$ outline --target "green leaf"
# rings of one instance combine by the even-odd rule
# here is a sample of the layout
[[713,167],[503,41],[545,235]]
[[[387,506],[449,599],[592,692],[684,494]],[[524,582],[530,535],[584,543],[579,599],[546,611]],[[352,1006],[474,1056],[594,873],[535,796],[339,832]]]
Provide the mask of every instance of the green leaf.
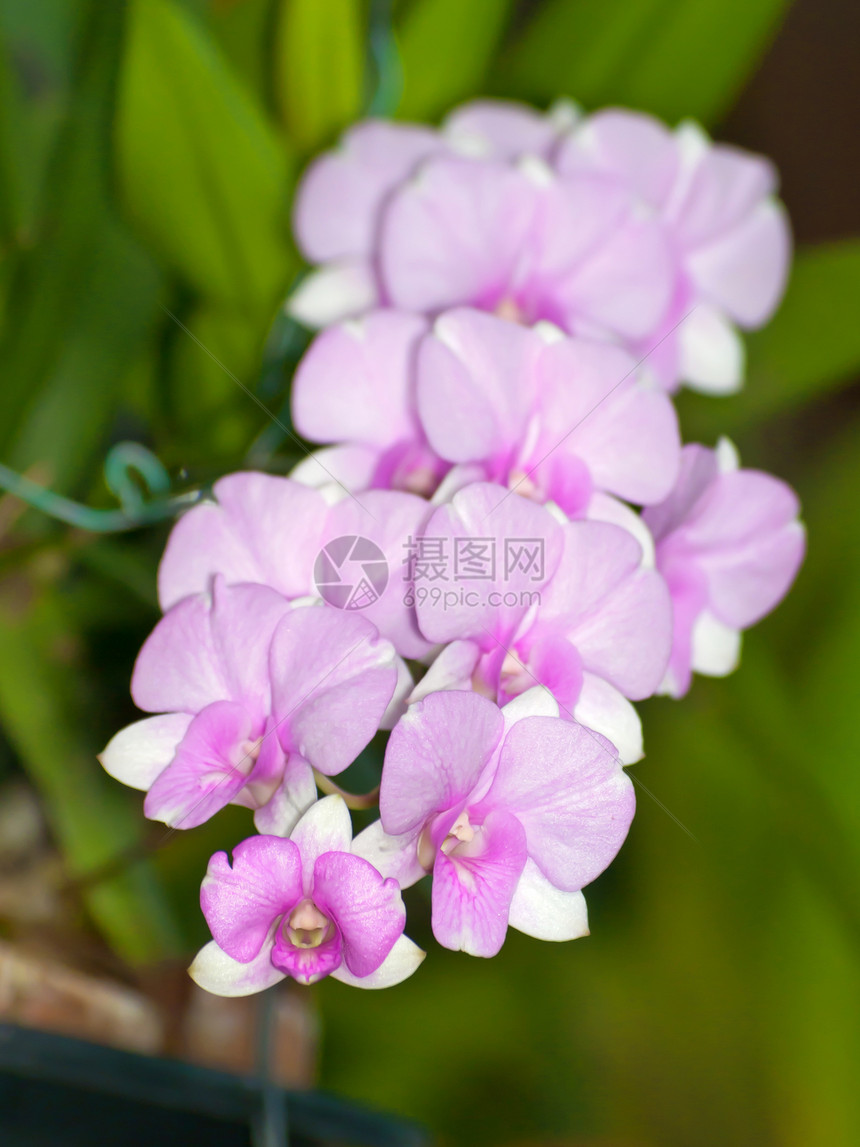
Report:
[[672,122],[689,116],[709,125],[718,120],[730,106],[774,32],[790,0],[602,0],[555,0],[545,5],[504,61],[502,74],[528,97],[548,99],[567,94],[592,109],[604,104],[626,105],[647,110]]
[[106,215],[100,232],[95,236],[92,266],[82,281],[70,331],[59,348],[58,357],[29,404],[17,428],[10,455],[10,465],[22,472],[35,463],[46,464],[51,487],[64,492],[73,488],[85,472],[94,454],[100,450],[123,395],[123,380],[160,312],[156,304],[162,280],[156,265],[118,222]]
[[[103,746],[94,743],[75,691],[76,675],[66,661],[76,642],[58,597],[48,591],[34,608],[24,609],[8,597],[0,605],[3,640],[0,644],[0,718],[6,733],[43,798],[51,827],[72,877],[83,878],[128,852],[140,840],[143,821],[119,786],[102,772],[94,754]],[[84,896],[91,916],[119,955],[132,964],[150,963],[184,951],[182,939],[150,863],[138,862],[117,875],[89,886]]]
[[116,127],[117,161],[122,192],[129,213],[162,256],[204,295],[253,312],[271,309],[291,276],[291,258],[286,236],[287,206],[286,195],[287,159],[284,148],[259,107],[240,84],[200,25],[169,0],[135,0],[131,8]]
[[283,118],[290,136],[299,150],[306,152],[326,143],[362,112],[364,93],[365,27],[360,0],[282,0],[276,42],[276,76],[277,94]]
[[398,116],[410,119],[429,119],[437,116],[459,101],[479,92],[493,54],[505,28],[512,5],[509,0],[417,0],[406,12],[399,30],[404,86]]

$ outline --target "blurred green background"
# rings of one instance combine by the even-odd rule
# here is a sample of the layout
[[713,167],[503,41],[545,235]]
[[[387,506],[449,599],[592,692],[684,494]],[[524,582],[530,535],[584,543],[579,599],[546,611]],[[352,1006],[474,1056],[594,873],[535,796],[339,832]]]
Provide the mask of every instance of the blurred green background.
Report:
[[[411,932],[431,953],[415,979],[388,993],[359,993],[328,982],[312,990],[323,1020],[322,1086],[425,1121],[448,1144],[550,1143],[666,1147],[750,1145],[854,1147],[860,1140],[860,732],[856,717],[860,631],[860,409],[855,381],[860,364],[860,218],[857,202],[859,11],[832,0],[674,0],[403,0],[393,5],[396,55],[386,3],[335,0],[0,0],[0,459],[21,473],[92,506],[113,506],[101,472],[110,444],[132,438],[161,457],[181,491],[245,464],[286,472],[298,453],[234,379],[285,420],[290,373],[307,337],[283,319],[280,305],[301,267],[289,236],[290,189],[307,158],[368,109],[428,121],[477,92],[546,102],[566,94],[590,108],[613,102],[651,110],[673,122],[694,115],[720,137],[771,152],[781,166],[800,244],[788,296],[772,325],[750,338],[747,388],[722,401],[683,394],[680,407],[686,438],[733,436],[747,465],[771,469],[797,486],[810,532],[809,558],[789,599],[745,640],[742,671],[726,681],[698,681],[683,704],[658,699],[643,706],[647,750],[636,822],[620,858],[590,891],[592,937],[570,945],[539,944],[513,932],[499,957],[486,963],[433,946],[421,891],[410,894]],[[156,618],[155,569],[167,526],[103,537],[63,525],[5,497],[0,503],[0,783],[23,772],[37,788],[63,861],[76,930],[107,943],[125,974],[153,978],[152,969],[188,956],[205,935],[196,894],[208,854],[236,842],[251,826],[239,809],[196,831],[172,835],[143,821],[140,799],[103,775],[93,756],[134,713],[127,688],[135,651]],[[0,935],[16,936],[15,920],[0,918]]]

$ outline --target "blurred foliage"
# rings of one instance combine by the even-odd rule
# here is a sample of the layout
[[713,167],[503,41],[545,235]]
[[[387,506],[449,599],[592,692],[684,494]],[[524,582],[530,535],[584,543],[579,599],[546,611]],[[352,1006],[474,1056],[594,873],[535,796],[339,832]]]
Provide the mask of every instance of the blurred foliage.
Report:
[[[860,1052],[860,845],[856,651],[860,645],[860,429],[853,380],[860,365],[858,240],[800,252],[787,298],[774,323],[749,339],[748,388],[727,401],[684,394],[679,405],[686,434],[709,442],[730,432],[747,464],[772,468],[799,488],[811,537],[809,558],[787,603],[746,639],[743,671],[726,681],[698,681],[683,705],[655,699],[644,707],[648,759],[633,771],[696,839],[691,839],[641,787],[637,821],[619,860],[589,892],[593,936],[571,945],[539,944],[512,933],[500,957],[488,963],[441,951],[430,940],[425,890],[410,890],[411,933],[433,949],[419,975],[390,993],[359,993],[328,982],[315,989],[325,1024],[324,1085],[427,1121],[449,1143],[568,1141],[676,1146],[850,1147],[860,1141],[860,1101],[852,1073]],[[777,0],[550,0],[522,5],[496,0],[128,0],[4,0],[0,14],[0,454],[5,463],[91,505],[111,504],[100,473],[108,446],[125,437],[145,443],[168,464],[178,490],[247,463],[287,471],[297,452],[245,390],[286,420],[290,370],[307,339],[279,311],[299,267],[289,236],[290,193],[299,165],[367,107],[430,120],[474,94],[632,104],[669,117],[719,122],[754,67],[787,4]],[[123,960],[138,966],[193,949],[203,936],[196,891],[208,855],[249,831],[242,809],[191,833],[149,832],[137,799],[100,772],[94,754],[135,713],[126,692],[135,650],[157,616],[153,582],[164,529],[96,540],[2,499],[0,505],[0,769],[23,768],[39,790],[81,908]],[[390,69],[391,10],[403,76]]]

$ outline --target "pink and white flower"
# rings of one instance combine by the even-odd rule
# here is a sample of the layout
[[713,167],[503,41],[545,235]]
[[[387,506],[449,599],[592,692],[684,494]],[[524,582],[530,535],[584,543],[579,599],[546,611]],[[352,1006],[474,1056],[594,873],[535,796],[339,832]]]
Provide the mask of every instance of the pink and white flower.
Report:
[[770,161],[732,146],[713,144],[698,125],[685,121],[674,132],[649,114],[607,108],[578,123],[557,150],[556,168],[565,174],[604,172],[621,178],[662,219],[681,268],[673,301],[662,322],[636,349],[639,354],[649,353],[649,362],[671,387],[679,377],[700,389],[722,394],[738,388],[743,380],[744,350],[734,325],[749,329],[760,327],[773,313],[784,291],[791,254],[791,238],[786,212],[776,197],[778,177]]
[[317,795],[312,769],[331,776],[347,768],[376,732],[395,691],[398,675],[394,649],[364,617],[313,606],[294,606],[274,590],[260,585],[229,586],[216,578],[212,594],[193,595],[182,600],[162,618],[140,651],[133,674],[132,695],[139,708],[156,714],[119,731],[101,755],[101,763],[112,776],[146,792],[145,815],[180,829],[202,824],[231,801],[254,809],[256,826],[263,831],[287,831]]
[[662,576],[644,563],[638,538],[620,526],[600,521],[559,521],[548,509],[491,484],[476,483],[456,493],[450,503],[437,509],[427,524],[425,536],[444,540],[450,550],[473,539],[491,542],[499,560],[491,580],[458,584],[437,592],[415,583],[416,609],[422,632],[432,642],[449,643],[418,687],[417,697],[435,689],[472,687],[502,704],[538,683],[555,696],[565,719],[581,721],[613,740],[627,764],[642,754],[640,722],[628,700],[640,700],[656,692],[664,675],[672,642],[671,600]]
[[[228,584],[253,582],[272,587],[289,599],[320,598],[314,582],[314,565],[324,545],[341,537],[363,537],[379,545],[392,575],[402,569],[406,539],[419,533],[430,509],[425,501],[415,495],[392,490],[373,490],[362,494],[359,501],[337,488],[340,499],[333,506],[322,492],[292,479],[253,472],[241,472],[221,478],[213,487],[214,500],[201,503],[182,516],[172,530],[159,570],[159,596],[163,608],[168,608],[189,594],[208,590],[215,575],[221,574]],[[362,617],[372,623],[403,657],[422,657],[430,647],[418,631],[413,609],[404,605],[402,588],[392,577],[384,593],[362,610]],[[319,467],[324,478],[328,470]]]
[[293,391],[294,423],[309,440],[340,443],[320,457],[363,486],[393,487],[431,494],[453,465],[469,475],[511,486],[540,500],[554,500],[569,516],[583,516],[596,489],[642,504],[662,500],[675,482],[680,449],[676,415],[669,399],[622,349],[605,343],[567,338],[547,323],[532,330],[471,309],[460,309],[440,315],[431,331],[421,316],[386,310],[328,328],[317,337],[298,368]]
[[801,564],[805,549],[805,531],[798,519],[799,505],[796,495],[785,483],[763,472],[739,469],[737,454],[728,440],[722,440],[715,451],[693,443],[683,449],[680,475],[675,489],[663,503],[646,509],[642,515],[655,537],[657,563],[671,591],[675,623],[672,650],[662,691],[680,698],[689,688],[693,671],[719,677],[734,671],[740,656],[740,631],[752,625],[773,609],[787,592]]
[[502,709],[474,692],[437,692],[412,706],[393,730],[386,754],[380,797],[380,821],[357,837],[354,848],[386,872],[396,873],[405,886],[432,869],[432,927],[437,940],[446,947],[488,957],[499,952],[509,925],[540,939],[567,940],[587,934],[587,912],[581,890],[606,868],[624,841],[634,812],[634,791],[611,743],[600,735],[558,717],[558,708],[544,689],[533,689]]
[[351,852],[352,832],[348,809],[340,796],[329,796],[311,806],[295,826],[289,839],[267,834],[246,839],[234,849],[232,867],[224,851],[212,856],[201,890],[201,906],[214,938],[199,952],[189,971],[196,982],[209,991],[222,996],[241,996],[263,990],[289,976],[303,984],[313,983],[328,975],[359,988],[391,987],[414,973],[425,954],[403,935],[405,915],[399,884],[391,878],[384,878],[369,862]]

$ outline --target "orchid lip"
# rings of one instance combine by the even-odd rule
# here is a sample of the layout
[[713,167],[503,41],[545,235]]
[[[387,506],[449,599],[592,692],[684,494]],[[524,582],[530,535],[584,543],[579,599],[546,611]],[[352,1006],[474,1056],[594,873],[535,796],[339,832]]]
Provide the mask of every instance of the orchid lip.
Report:
[[333,922],[319,910],[311,900],[306,898],[294,908],[284,925],[284,933],[289,942],[299,949],[312,949],[318,947],[333,937],[335,930]]

